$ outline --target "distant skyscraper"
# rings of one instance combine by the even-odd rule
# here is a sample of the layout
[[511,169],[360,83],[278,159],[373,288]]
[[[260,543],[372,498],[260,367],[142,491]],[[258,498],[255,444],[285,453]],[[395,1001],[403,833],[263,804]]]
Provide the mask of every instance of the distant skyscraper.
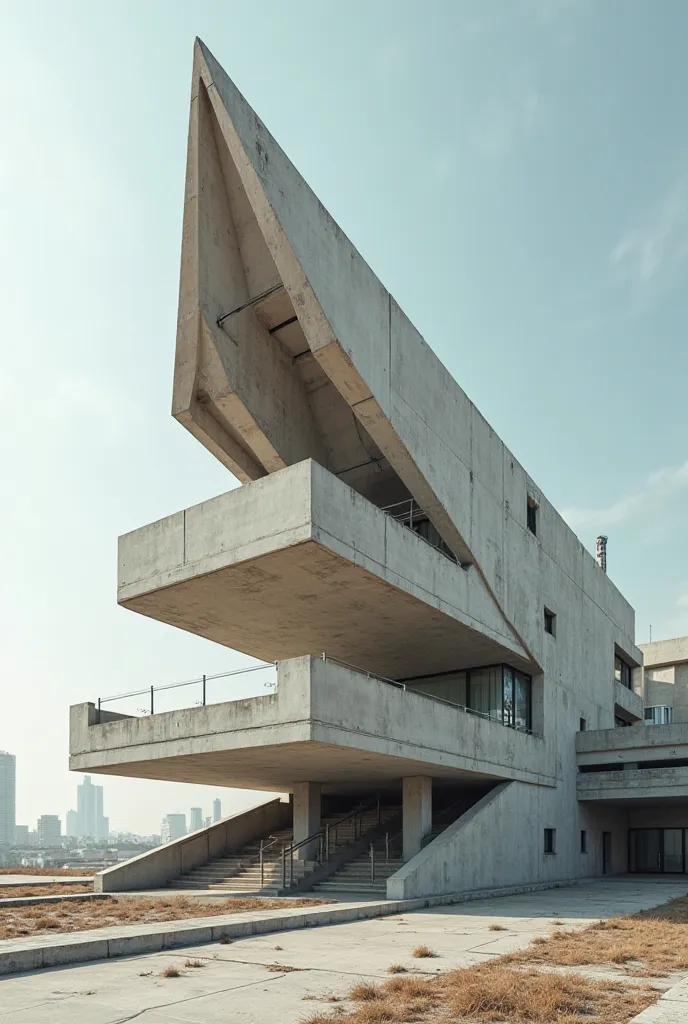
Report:
[[161,824],[161,838],[163,844],[186,835],[186,816],[183,814],[168,814],[163,820]]
[[202,828],[203,826],[203,819],[202,808],[198,807],[192,807],[190,811],[190,823],[189,830],[192,832]]
[[18,847],[27,846],[29,841],[29,825],[15,825],[15,833],[14,844]]
[[109,834],[109,819],[103,815],[103,786],[92,785],[90,776],[85,776],[82,784],[77,787],[77,810],[68,812],[67,817],[67,832],[68,836],[89,837],[98,840],[107,839]]
[[210,815],[205,817],[204,822],[205,827],[207,827],[211,825],[212,821],[212,819]]
[[38,842],[39,847],[44,848],[59,846],[61,838],[61,821],[57,815],[42,815],[38,820],[37,824]]
[[16,816],[16,760],[15,756],[4,751],[0,751],[0,847],[13,845],[15,836]]
[[221,802],[219,798],[216,798],[213,802],[213,821],[216,822],[221,819]]

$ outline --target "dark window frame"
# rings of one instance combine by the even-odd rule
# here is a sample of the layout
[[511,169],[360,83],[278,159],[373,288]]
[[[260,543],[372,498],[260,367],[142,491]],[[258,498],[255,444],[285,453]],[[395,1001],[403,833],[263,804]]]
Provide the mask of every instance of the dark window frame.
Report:
[[631,691],[633,687],[632,680],[633,667],[617,652],[615,652],[614,663],[614,672],[615,680],[627,689]]
[[556,855],[556,828],[545,828],[543,838],[543,851],[545,855]]
[[579,731],[582,732],[587,731],[587,719],[583,717],[579,717]]
[[545,632],[554,637],[556,637],[556,620],[557,618],[556,613],[552,612],[546,605],[543,610],[543,623]]
[[532,497],[528,496],[527,501],[527,505],[526,524],[528,529],[534,536],[538,536],[538,517],[539,505]]
[[580,835],[580,850],[581,854],[588,854],[587,839],[587,830],[581,830]]

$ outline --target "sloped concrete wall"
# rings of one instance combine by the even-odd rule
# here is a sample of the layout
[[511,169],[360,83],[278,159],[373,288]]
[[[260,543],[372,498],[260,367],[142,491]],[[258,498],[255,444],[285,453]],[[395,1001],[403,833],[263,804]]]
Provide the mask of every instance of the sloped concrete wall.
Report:
[[202,829],[98,873],[95,879],[95,892],[119,892],[161,888],[188,871],[224,854],[240,849],[243,845],[276,829],[285,827],[291,819],[291,807],[278,799],[274,799],[231,816]]
[[[626,840],[627,814],[614,808],[605,809],[603,818],[596,809],[581,808],[563,821],[560,800],[556,791],[518,782],[505,782],[499,784],[390,878],[387,883],[387,898],[396,899],[464,892],[475,889],[558,881],[602,874],[602,830],[612,832],[612,874],[626,871]],[[556,828],[556,853],[544,853],[544,828]],[[580,830],[586,830],[589,838],[587,853],[581,853]]]

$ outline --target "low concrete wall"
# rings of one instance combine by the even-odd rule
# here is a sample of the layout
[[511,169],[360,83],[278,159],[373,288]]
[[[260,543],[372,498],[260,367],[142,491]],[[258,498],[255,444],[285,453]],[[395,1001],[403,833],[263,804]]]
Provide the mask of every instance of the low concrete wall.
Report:
[[577,776],[577,795],[579,801],[612,801],[616,803],[625,801],[642,799],[655,800],[668,798],[688,800],[688,767],[670,767],[664,768],[582,773]]
[[214,824],[100,872],[95,877],[95,891],[106,893],[159,888],[190,870],[224,854],[238,849],[252,840],[268,834],[271,830],[285,827],[291,819],[291,807],[278,799],[274,799],[224,819]]
[[644,702],[643,697],[632,690],[624,686],[616,680],[614,680],[614,703],[629,717],[642,724],[644,721]]
[[619,764],[667,759],[688,758],[688,722],[668,725],[635,725],[628,728],[620,728],[579,732],[576,736],[576,752],[578,765]]

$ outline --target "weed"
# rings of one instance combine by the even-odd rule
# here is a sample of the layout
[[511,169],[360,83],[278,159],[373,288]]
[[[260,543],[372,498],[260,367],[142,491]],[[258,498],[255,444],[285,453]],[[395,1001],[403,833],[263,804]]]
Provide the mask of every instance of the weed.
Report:
[[507,929],[505,926],[497,924],[493,924],[489,926],[488,930],[491,931],[495,932],[500,931],[506,931]]
[[173,966],[169,966],[161,972],[163,977],[168,978],[177,978],[181,976],[181,971],[177,967]]
[[415,958],[433,958],[438,955],[426,945],[419,945],[413,949],[411,955]]
[[387,972],[391,974],[396,975],[404,973],[407,973],[407,968],[401,964],[396,963],[391,965],[387,968]]
[[202,961],[197,959],[191,960],[192,959],[187,959],[184,966],[187,968],[203,968],[207,965]]

